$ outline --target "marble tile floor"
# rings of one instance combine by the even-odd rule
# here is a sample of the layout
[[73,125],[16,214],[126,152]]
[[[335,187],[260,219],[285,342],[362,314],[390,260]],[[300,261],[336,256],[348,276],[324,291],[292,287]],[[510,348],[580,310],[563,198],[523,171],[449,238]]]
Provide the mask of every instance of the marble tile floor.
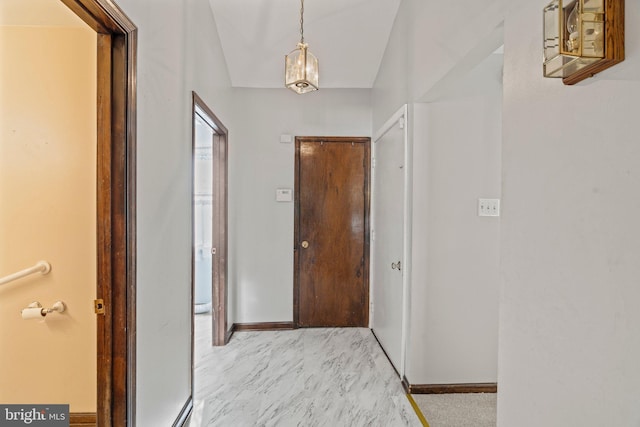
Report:
[[398,377],[369,329],[363,328],[318,328],[287,331],[236,332],[225,347],[210,347],[210,315],[197,315],[196,320],[196,337],[194,389],[194,408],[188,427],[249,427],[253,426],[356,427],[360,426],[385,427],[422,426],[405,394]]

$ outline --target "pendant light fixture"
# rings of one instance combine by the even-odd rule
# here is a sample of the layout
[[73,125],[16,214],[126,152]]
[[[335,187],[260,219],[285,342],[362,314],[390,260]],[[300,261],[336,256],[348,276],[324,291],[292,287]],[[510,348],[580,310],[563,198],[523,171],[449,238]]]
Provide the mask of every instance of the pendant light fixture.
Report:
[[312,53],[308,51],[308,46],[304,40],[304,0],[301,0],[300,21],[300,30],[301,38],[296,48],[285,57],[285,86],[299,94],[303,94],[309,92],[314,91],[319,89],[318,79],[319,75],[318,68],[318,60]]

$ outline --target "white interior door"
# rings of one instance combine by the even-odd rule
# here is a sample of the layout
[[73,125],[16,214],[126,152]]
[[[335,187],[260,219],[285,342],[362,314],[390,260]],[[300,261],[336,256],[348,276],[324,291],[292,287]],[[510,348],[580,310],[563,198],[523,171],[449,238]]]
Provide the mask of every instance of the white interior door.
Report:
[[372,298],[373,302],[372,329],[396,369],[403,375],[403,325],[404,285],[403,278],[405,266],[404,257],[405,179],[405,142],[404,119],[400,118],[374,143],[373,196],[373,215]]

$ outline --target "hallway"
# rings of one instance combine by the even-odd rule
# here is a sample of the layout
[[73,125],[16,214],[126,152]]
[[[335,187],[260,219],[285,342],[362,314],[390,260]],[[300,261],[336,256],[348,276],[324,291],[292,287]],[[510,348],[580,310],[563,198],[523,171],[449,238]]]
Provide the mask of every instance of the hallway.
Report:
[[198,315],[195,319],[196,338],[195,349],[195,403],[189,427],[212,426],[355,426],[417,426],[421,425],[406,397],[398,377],[370,331],[365,328],[342,328],[302,329],[286,331],[246,332],[235,333],[226,347],[209,347],[211,315]]

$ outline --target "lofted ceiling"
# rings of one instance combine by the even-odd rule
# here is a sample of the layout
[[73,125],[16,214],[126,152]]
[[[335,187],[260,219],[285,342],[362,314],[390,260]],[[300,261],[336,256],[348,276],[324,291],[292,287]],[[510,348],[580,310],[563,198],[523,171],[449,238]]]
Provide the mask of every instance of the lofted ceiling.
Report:
[[[371,88],[376,77],[401,0],[305,0],[304,35],[310,51],[318,58],[320,66],[320,88]],[[300,39],[300,0],[209,0],[216,23],[233,87],[268,88],[282,88],[284,84],[284,56],[295,48]]]

